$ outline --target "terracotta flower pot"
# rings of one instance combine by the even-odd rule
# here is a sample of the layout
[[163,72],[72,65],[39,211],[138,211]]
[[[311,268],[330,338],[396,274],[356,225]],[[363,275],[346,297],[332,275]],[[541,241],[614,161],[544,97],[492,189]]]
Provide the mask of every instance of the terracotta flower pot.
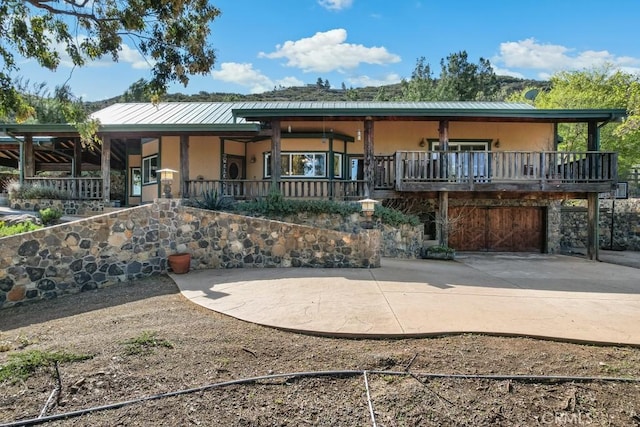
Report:
[[190,267],[191,255],[188,253],[177,253],[168,256],[168,263],[173,272],[177,274],[183,274],[189,272]]

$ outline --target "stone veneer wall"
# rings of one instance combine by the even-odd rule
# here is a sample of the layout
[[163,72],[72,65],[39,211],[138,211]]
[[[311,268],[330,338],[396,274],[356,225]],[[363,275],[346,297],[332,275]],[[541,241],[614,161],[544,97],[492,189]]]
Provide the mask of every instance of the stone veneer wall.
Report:
[[[615,207],[612,200],[600,200],[600,237],[599,242],[601,248],[608,249],[612,247],[616,249],[624,249],[636,251],[640,251],[640,199],[630,199],[626,200],[615,200]],[[585,248],[587,240],[587,208],[584,202],[576,202],[574,206],[563,206],[561,211],[562,223],[562,237],[561,241],[562,249],[566,251]],[[612,211],[613,213],[613,247],[611,243]]]
[[[424,235],[424,227],[422,224],[415,226],[407,225],[395,226],[391,226],[384,224],[375,224],[375,228],[380,229],[382,233],[381,240],[381,256],[386,257],[403,258],[412,259],[419,257],[420,251],[423,245]],[[339,215],[332,215],[326,214],[312,215],[305,213],[300,213],[295,215],[286,216],[283,220],[287,222],[306,225],[350,233],[358,233],[372,226],[367,219],[360,215],[355,213],[346,217]]]
[[103,200],[68,200],[46,199],[15,199],[10,201],[10,207],[17,210],[36,211],[48,208],[54,208],[66,215],[79,215],[77,216],[91,215],[104,212],[105,204]]
[[40,299],[48,299],[103,287],[115,283],[161,274],[167,271],[167,256],[172,253],[189,251],[192,255],[192,268],[290,267],[380,267],[380,234],[376,229],[355,233],[346,233],[193,208],[183,207],[180,200],[161,199],[154,203],[0,239],[0,308]]

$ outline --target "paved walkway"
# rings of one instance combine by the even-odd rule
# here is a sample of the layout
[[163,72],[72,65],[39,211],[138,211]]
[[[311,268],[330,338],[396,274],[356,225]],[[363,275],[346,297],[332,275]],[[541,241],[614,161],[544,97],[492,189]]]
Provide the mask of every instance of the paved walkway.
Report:
[[[179,275],[171,275],[185,296],[200,305],[242,320],[293,331],[336,336],[367,337],[424,336],[469,332],[540,337],[582,342],[640,345],[640,269],[562,255],[461,254],[456,262],[440,261],[383,259],[381,269],[261,269],[201,270]],[[632,263],[640,268],[640,253],[633,253]],[[617,255],[603,252],[603,257]]]

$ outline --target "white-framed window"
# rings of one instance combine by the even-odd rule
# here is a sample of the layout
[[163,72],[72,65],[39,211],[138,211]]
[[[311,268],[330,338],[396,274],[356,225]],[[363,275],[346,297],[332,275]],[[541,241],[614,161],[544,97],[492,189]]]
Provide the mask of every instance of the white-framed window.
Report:
[[343,157],[342,153],[334,153],[333,156],[334,156],[333,171],[333,177],[336,178],[342,178],[343,174]]
[[137,197],[141,196],[142,182],[142,176],[140,167],[130,167],[131,175],[131,179],[130,196]]
[[157,176],[156,172],[158,168],[158,158],[157,154],[143,158],[142,165],[142,185],[153,184],[157,182]]
[[[291,152],[291,153],[281,153],[281,177],[288,177],[322,178],[327,176],[327,157],[326,153],[315,153]],[[271,153],[265,153],[264,162],[265,177],[271,177]]]
[[[448,174],[463,177],[487,177],[489,170],[488,155],[490,141],[449,141],[448,146],[449,155],[448,156]],[[439,141],[432,141],[432,150],[436,152],[439,148]],[[458,154],[455,152],[473,152],[468,154]]]

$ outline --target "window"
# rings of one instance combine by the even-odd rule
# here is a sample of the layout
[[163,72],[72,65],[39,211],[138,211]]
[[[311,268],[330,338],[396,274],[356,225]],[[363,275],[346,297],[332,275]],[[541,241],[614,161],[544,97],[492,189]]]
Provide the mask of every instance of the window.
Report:
[[334,178],[342,178],[343,174],[342,165],[342,157],[343,157],[341,153],[334,153],[334,155],[333,174]]
[[[281,156],[281,177],[300,177],[319,178],[327,176],[326,163],[326,153],[283,153]],[[264,157],[265,167],[265,177],[271,176],[271,166],[270,161],[271,157],[271,153],[266,153]]]
[[[470,177],[479,178],[488,176],[489,168],[489,156],[487,155],[489,147],[489,142],[483,141],[450,141],[448,145],[448,151],[453,153],[448,154],[448,172],[450,176]],[[437,151],[439,148],[439,141],[432,141],[432,150]],[[466,155],[455,152],[472,152]]]
[[143,159],[142,168],[142,183],[143,185],[156,183],[157,181],[156,173],[158,166],[158,155],[153,155]]
[[133,167],[131,170],[131,176],[130,197],[137,197],[141,196],[142,178],[141,168],[137,167]]

